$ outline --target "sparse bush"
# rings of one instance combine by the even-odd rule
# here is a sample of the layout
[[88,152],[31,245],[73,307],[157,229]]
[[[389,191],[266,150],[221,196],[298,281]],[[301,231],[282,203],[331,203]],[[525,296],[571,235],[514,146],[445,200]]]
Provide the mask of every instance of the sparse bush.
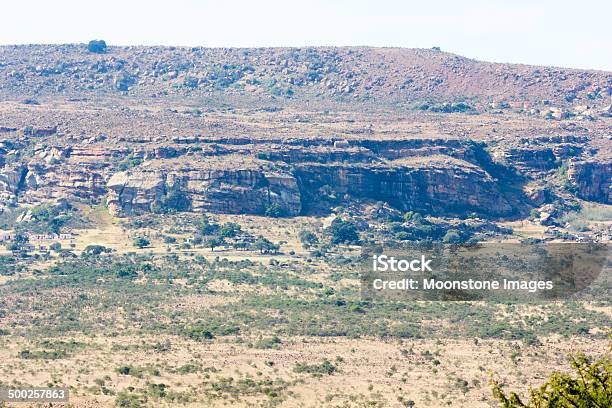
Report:
[[141,249],[149,246],[150,245],[150,241],[147,238],[143,237],[138,237],[134,240],[133,245],[136,247]]
[[278,349],[281,343],[282,343],[280,338],[276,336],[269,338],[263,338],[257,341],[253,346],[254,348],[261,349]]
[[195,326],[188,329],[185,333],[186,337],[198,341],[210,340],[214,339],[213,333],[207,329],[199,326]]
[[293,371],[297,373],[306,373],[310,374],[314,376],[320,376],[324,374],[331,375],[337,372],[337,366],[330,362],[329,360],[325,359],[322,363],[318,364],[313,364],[299,363],[295,366]]
[[143,407],[139,396],[135,394],[130,393],[125,390],[118,393],[115,402],[115,406],[122,408],[138,408]]
[[198,78],[191,76],[186,76],[183,82],[183,85],[184,87],[194,89],[198,87]]

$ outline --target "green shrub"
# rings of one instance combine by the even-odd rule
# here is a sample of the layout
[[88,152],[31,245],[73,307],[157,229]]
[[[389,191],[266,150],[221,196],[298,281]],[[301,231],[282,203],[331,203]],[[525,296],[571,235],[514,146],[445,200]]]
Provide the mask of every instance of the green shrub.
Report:
[[273,336],[275,337],[267,338],[263,338],[257,341],[253,346],[254,348],[261,349],[278,349],[281,343],[281,339],[277,336]]
[[544,384],[537,388],[530,388],[530,399],[528,403],[523,402],[516,392],[511,392],[508,397],[501,388],[500,383],[493,382],[493,395],[501,403],[504,408],[528,408],[599,407],[612,407],[612,361],[608,355],[598,360],[594,360],[586,355],[579,354],[571,358],[570,365],[577,375],[573,376],[567,373],[554,372]]
[[122,408],[138,408],[143,407],[139,396],[135,394],[130,393],[124,390],[118,393],[115,400],[115,406]]
[[222,225],[219,231],[219,236],[225,238],[231,238],[236,237],[241,230],[241,226],[239,224],[232,222],[226,222],[226,223]]
[[136,247],[141,249],[149,246],[150,245],[150,241],[147,238],[143,237],[138,237],[134,240],[133,245]]
[[331,375],[337,372],[337,366],[330,362],[329,360],[325,359],[322,363],[318,364],[313,364],[299,363],[295,366],[293,371],[297,373],[306,373],[310,374],[314,376],[320,376],[324,374]]
[[103,253],[108,253],[112,252],[112,249],[105,247],[101,245],[89,245],[84,249],[83,254],[86,255],[99,255]]
[[213,333],[209,330],[203,327],[197,326],[190,328],[186,330],[185,335],[189,338],[198,341],[210,340],[214,339]]

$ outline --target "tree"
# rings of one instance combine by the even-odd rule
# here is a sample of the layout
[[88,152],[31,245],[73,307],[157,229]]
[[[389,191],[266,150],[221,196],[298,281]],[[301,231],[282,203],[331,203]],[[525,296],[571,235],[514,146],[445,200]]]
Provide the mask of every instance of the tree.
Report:
[[217,247],[221,246],[225,244],[223,237],[213,237],[207,240],[207,247],[211,247],[211,251],[214,251],[214,248]]
[[451,229],[444,235],[443,240],[444,243],[457,244],[462,242],[462,238],[460,233],[458,230],[452,229]]
[[141,249],[149,246],[150,245],[150,241],[147,238],[143,237],[137,237],[134,241],[134,246]]
[[214,233],[219,229],[219,225],[217,224],[211,223],[207,216],[202,216],[197,226],[198,231],[202,235],[210,235]]
[[413,211],[409,211],[404,214],[404,221],[407,222],[411,222],[414,224],[423,224],[425,221],[424,217],[419,213]]
[[274,203],[265,208],[265,215],[269,217],[277,218],[281,217],[285,215],[285,211],[278,203]]
[[214,339],[213,333],[209,330],[203,327],[199,326],[194,326],[196,327],[191,327],[185,330],[185,335],[189,338],[198,341],[210,340]]
[[356,226],[351,220],[344,220],[340,217],[336,217],[332,222],[330,227],[329,232],[331,236],[331,240],[332,244],[351,243],[355,243],[359,241],[359,237]]
[[90,40],[88,44],[87,48],[89,52],[96,53],[102,53],[106,52],[107,46],[104,40]]
[[309,249],[311,247],[319,243],[317,236],[312,232],[307,230],[301,230],[298,235],[299,238],[302,245],[305,249]]
[[260,251],[260,253],[268,253],[272,252],[276,253],[279,250],[280,246],[273,243],[269,240],[266,238],[260,235],[253,245],[254,248]]
[[241,226],[239,224],[232,222],[226,222],[226,223],[222,225],[219,231],[219,233],[220,237],[227,238],[232,238],[236,236],[241,230]]
[[57,252],[61,251],[62,248],[61,243],[57,242],[55,242],[51,244],[49,248],[54,251]]
[[89,245],[83,250],[83,255],[98,255],[102,253],[110,253],[112,249],[103,246],[101,245]]
[[602,407],[612,407],[612,361],[609,355],[595,361],[591,358],[583,354],[579,354],[571,358],[570,365],[577,375],[573,376],[567,373],[554,372],[546,382],[538,388],[530,390],[530,399],[528,403],[523,402],[515,392],[511,392],[509,396],[504,393],[499,383],[493,381],[493,393],[496,399],[501,402],[503,408],[557,408],[574,407],[579,408]]

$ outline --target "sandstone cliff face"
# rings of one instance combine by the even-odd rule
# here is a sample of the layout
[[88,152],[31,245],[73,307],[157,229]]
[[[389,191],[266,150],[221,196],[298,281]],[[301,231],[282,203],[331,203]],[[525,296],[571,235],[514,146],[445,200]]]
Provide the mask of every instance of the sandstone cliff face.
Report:
[[596,201],[608,204],[612,204],[612,162],[579,161],[571,163],[568,170],[568,177],[577,187],[577,194],[583,199]]
[[[514,211],[500,192],[489,174],[477,165],[478,155],[471,143],[457,140],[432,139],[395,141],[372,140],[308,143],[295,140],[296,145],[265,145],[255,161],[248,153],[253,141],[226,141],[226,151],[240,152],[207,158],[208,153],[192,163],[180,159],[150,160],[144,165],[128,171],[115,173],[107,183],[108,195],[107,203],[111,212],[118,215],[146,211],[163,211],[167,205],[202,212],[264,214],[269,207],[274,205],[285,215],[297,215],[314,207],[321,201],[320,190],[324,188],[331,189],[340,197],[386,201],[402,210],[417,209],[440,214],[465,214],[471,212],[493,216],[506,216]],[[140,152],[138,157],[152,157],[149,152]]]
[[425,166],[412,163],[394,163],[390,165],[355,166],[338,164],[334,165],[309,164],[298,167],[296,171],[304,202],[315,202],[320,199],[321,189],[331,190],[340,195],[347,194],[355,198],[364,198],[385,201],[402,210],[418,210],[445,215],[476,213],[493,216],[503,216],[512,213],[511,205],[506,201],[489,175],[485,172],[465,162],[453,161],[452,165],[438,165],[432,160]]
[[27,201],[35,202],[50,198],[61,198],[72,197],[95,198],[106,193],[106,181],[104,168],[91,163],[68,161],[60,154],[52,153],[28,162],[24,178],[22,196]]
[[513,165],[524,169],[542,171],[550,170],[558,166],[557,159],[552,149],[550,148],[542,148],[527,147],[523,148],[512,148],[507,151],[505,155],[505,158],[508,163],[512,163]]
[[133,171],[116,173],[107,184],[109,191],[107,202],[110,212],[118,215],[160,210],[170,200],[180,200],[173,205],[201,212],[264,214],[271,205],[277,205],[284,215],[297,215],[314,207],[321,202],[321,189],[330,189],[338,196],[347,195],[351,198],[386,201],[402,210],[417,209],[442,214],[465,214],[471,212],[493,216],[503,216],[511,214],[513,210],[504,198],[489,175],[474,165],[455,159],[436,157],[425,163],[398,161],[370,164],[302,163],[294,167],[293,173],[278,171],[273,172],[257,169],[220,169],[198,170],[194,167],[166,171],[139,169]]
[[584,151],[584,147],[588,142],[588,138],[574,137],[541,137],[528,140],[519,141],[520,145],[516,146],[500,146],[498,156],[506,164],[517,169],[524,174],[529,174],[537,177],[538,173],[546,172],[558,168],[565,160],[580,156]]
[[[587,137],[562,137],[546,136],[522,140],[514,144],[485,143],[462,138],[433,138],[363,136],[342,138],[317,136],[308,138],[254,137],[232,137],[176,136],[169,139],[161,136],[121,136],[122,144],[107,144],[104,134],[86,138],[75,144],[54,140],[32,150],[29,156],[11,160],[0,172],[0,200],[36,203],[58,198],[78,198],[97,199],[106,195],[109,210],[117,216],[145,212],[184,211],[227,213],[264,214],[271,208],[282,215],[291,216],[332,208],[347,200],[367,200],[384,201],[400,210],[416,210],[440,216],[466,215],[473,212],[488,217],[505,217],[528,213],[529,205],[538,205],[554,196],[552,189],[546,193],[521,189],[524,182],[553,176],[553,170],[565,160],[591,155]],[[574,163],[571,174],[580,196],[586,199],[609,202],[610,167],[582,160]],[[12,154],[39,136],[30,135],[30,139],[15,138],[4,142],[0,156]],[[490,156],[489,147],[495,152],[496,161]]]
[[167,200],[174,200],[171,205],[200,212],[264,214],[269,207],[276,204],[283,214],[291,216],[299,214],[301,210],[300,196],[296,179],[289,174],[267,172],[259,170],[247,169],[226,170],[222,169],[214,170],[185,169],[172,172],[139,170],[113,174],[107,185],[109,191],[107,203],[110,212],[118,215],[144,211],[164,210],[164,206],[170,205]]

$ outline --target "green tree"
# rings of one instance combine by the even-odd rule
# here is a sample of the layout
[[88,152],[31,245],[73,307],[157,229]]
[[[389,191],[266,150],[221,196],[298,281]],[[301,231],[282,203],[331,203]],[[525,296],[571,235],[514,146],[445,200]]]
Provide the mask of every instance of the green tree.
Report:
[[219,247],[225,244],[223,237],[213,237],[207,240],[207,247],[210,247],[212,252],[213,250],[214,252],[214,248]]
[[344,220],[340,217],[336,217],[332,222],[330,227],[329,232],[331,236],[331,240],[332,244],[351,243],[355,243],[359,241],[359,237],[356,226],[354,222],[350,220]]
[[504,393],[499,383],[493,381],[493,395],[501,403],[504,408],[564,408],[568,407],[583,408],[597,408],[612,407],[612,361],[608,354],[597,361],[583,354],[579,354],[571,358],[570,365],[575,372],[576,376],[566,373],[554,372],[547,381],[538,388],[530,390],[530,397],[529,402],[523,402],[515,392],[511,392],[509,396]]
[[299,238],[302,245],[305,249],[308,249],[313,246],[317,244],[318,244],[319,241],[317,237],[313,232],[306,230],[301,230],[298,235]]
[[197,227],[198,231],[201,235],[210,235],[214,233],[219,229],[219,225],[211,222],[210,221],[207,216],[202,216],[196,227]]
[[265,208],[265,215],[269,217],[279,218],[285,215],[285,211],[278,203],[274,203]]
[[269,253],[271,252],[276,253],[280,248],[280,246],[273,243],[271,241],[266,238],[260,235],[253,245],[254,248],[260,251],[260,253]]
[[89,245],[83,250],[83,255],[98,255],[102,253],[110,253],[112,249],[103,246],[101,245]]
[[444,243],[457,244],[462,242],[462,237],[459,231],[454,229],[451,229],[444,235],[443,240]]
[[241,231],[241,227],[239,224],[232,222],[226,222],[226,223],[222,225],[219,231],[219,233],[220,237],[227,238],[232,238],[236,236]]
[[88,44],[87,48],[89,52],[96,53],[103,53],[106,51],[107,47],[106,42],[103,40],[90,40]]
[[424,218],[420,213],[412,211],[409,211],[404,214],[404,221],[406,222],[410,222],[414,224],[420,224],[424,223],[425,219]]

